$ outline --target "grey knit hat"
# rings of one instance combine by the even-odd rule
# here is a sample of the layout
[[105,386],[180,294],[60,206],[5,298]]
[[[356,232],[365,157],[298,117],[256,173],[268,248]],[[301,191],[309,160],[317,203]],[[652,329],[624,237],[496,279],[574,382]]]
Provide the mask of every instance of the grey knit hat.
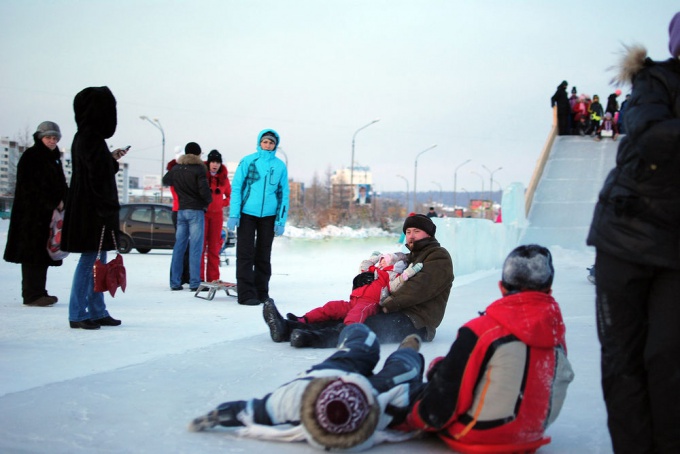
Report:
[[35,135],[40,139],[50,136],[55,136],[59,141],[61,138],[61,134],[59,126],[55,123],[50,121],[45,121],[38,125]]

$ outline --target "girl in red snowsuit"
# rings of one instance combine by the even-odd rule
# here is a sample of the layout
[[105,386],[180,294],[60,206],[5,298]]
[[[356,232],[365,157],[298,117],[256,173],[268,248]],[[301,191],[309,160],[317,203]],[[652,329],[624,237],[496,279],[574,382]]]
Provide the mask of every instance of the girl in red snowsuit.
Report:
[[204,243],[201,269],[200,274],[201,281],[213,282],[220,279],[219,264],[219,256],[222,245],[221,235],[223,227],[223,208],[229,206],[231,190],[227,168],[222,162],[222,155],[216,150],[212,150],[208,155],[207,165],[208,169],[207,176],[212,195],[212,201],[208,207],[205,217]]
[[[374,253],[371,258],[362,262],[361,271],[374,273],[375,279],[369,284],[354,288],[350,295],[349,301],[342,300],[330,301],[322,306],[308,312],[297,320],[304,323],[315,323],[332,320],[343,320],[344,324],[363,323],[368,317],[376,314],[380,307],[379,302],[385,297],[399,288],[403,282],[422,268],[422,264],[413,272],[405,272],[406,267],[405,254],[400,253],[384,254]],[[415,270],[411,266],[409,270]]]

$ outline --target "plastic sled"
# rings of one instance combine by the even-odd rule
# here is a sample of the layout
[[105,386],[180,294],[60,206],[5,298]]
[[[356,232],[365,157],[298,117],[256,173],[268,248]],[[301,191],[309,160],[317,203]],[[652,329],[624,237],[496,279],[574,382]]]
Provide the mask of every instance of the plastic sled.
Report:
[[531,454],[536,452],[542,446],[551,443],[551,437],[542,437],[544,438],[529,442],[513,444],[473,444],[463,443],[455,440],[449,439],[444,440],[450,448],[459,453],[464,454]]
[[[237,292],[237,284],[223,281],[214,281],[212,282],[202,282],[198,287],[195,293],[195,297],[208,300],[212,300],[218,290],[224,290],[228,296],[236,296]],[[205,296],[201,295],[202,291],[206,289],[209,290]]]

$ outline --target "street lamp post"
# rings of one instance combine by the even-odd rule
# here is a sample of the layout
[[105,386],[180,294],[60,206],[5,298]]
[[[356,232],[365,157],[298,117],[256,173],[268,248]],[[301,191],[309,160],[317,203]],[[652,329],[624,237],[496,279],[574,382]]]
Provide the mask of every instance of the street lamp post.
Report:
[[418,158],[424,153],[436,147],[438,145],[434,144],[433,145],[427,148],[419,153],[418,154],[415,159],[414,172],[414,180],[413,201],[413,211],[416,211],[417,207],[417,170]]
[[471,171],[472,174],[475,174],[480,177],[480,181],[481,181],[482,188],[481,193],[482,191],[482,196],[483,198],[484,188],[484,177],[479,173],[475,171]]
[[489,199],[490,200],[492,200],[493,184],[493,174],[498,171],[502,169],[502,167],[500,167],[492,171],[489,169],[484,165],[481,166],[490,174]]
[[161,176],[160,187],[160,202],[163,203],[164,188],[162,180],[163,176],[165,172],[165,136],[164,131],[157,117],[152,120],[143,114],[139,119],[145,120],[152,124],[155,127],[161,131],[162,137],[162,148],[161,169],[160,178]]
[[471,159],[467,159],[466,161],[456,167],[454,171],[454,201],[453,206],[454,204],[454,210],[456,209],[457,203],[457,172],[459,168],[468,163],[472,160]]
[[443,207],[443,202],[442,189],[442,185],[439,183],[435,181],[432,181],[432,183],[439,187],[439,192],[440,198],[439,200],[442,207]]
[[405,181],[406,185],[406,208],[409,213],[409,183],[407,179],[404,176],[400,175],[396,175],[397,177],[402,179]]
[[377,118],[372,121],[356,130],[353,135],[352,140],[352,149],[350,167],[350,188],[349,207],[349,211],[352,212],[352,201],[353,195],[352,197],[353,185],[354,168],[355,146],[355,139],[357,134],[362,130],[381,120]]

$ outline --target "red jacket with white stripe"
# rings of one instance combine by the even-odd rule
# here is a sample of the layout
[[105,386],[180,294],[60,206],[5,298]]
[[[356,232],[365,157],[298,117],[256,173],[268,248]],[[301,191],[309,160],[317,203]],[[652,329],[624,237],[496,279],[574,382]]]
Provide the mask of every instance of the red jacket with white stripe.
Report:
[[565,328],[558,304],[548,293],[527,291],[506,296],[492,303],[483,315],[470,321],[459,330],[458,336],[447,356],[434,364],[428,374],[429,382],[415,404],[408,418],[409,426],[435,432],[444,440],[453,439],[466,443],[481,444],[518,443],[540,439],[548,425],[554,421],[562,407],[567,387],[574,375],[566,356]]

